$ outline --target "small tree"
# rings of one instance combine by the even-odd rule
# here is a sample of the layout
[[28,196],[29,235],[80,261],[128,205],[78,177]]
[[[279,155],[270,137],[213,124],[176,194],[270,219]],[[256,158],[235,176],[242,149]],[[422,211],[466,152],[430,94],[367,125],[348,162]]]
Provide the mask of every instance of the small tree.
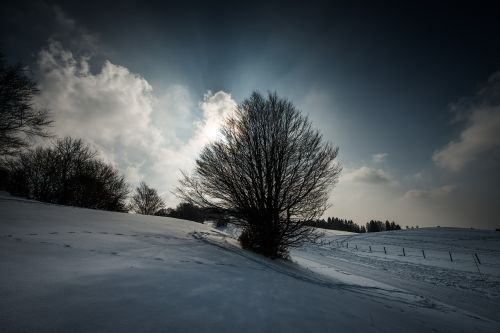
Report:
[[139,214],[148,215],[153,215],[157,214],[160,210],[165,209],[165,205],[162,199],[158,194],[156,189],[151,188],[147,186],[146,182],[141,182],[135,190],[135,192],[131,198],[130,209],[135,212]]
[[38,137],[48,137],[49,135],[45,128],[53,122],[49,118],[48,110],[36,108],[33,104],[33,98],[38,92],[36,85],[28,76],[25,69],[19,64],[14,66],[6,65],[2,54],[0,54],[0,157],[11,156],[17,153],[20,149],[28,146],[31,138]]
[[288,100],[280,98],[274,93],[265,97],[255,92],[235,109],[234,115],[227,120],[221,131],[222,139],[211,143],[206,146],[197,160],[194,173],[190,176],[185,174],[176,192],[180,198],[213,214],[221,216],[229,216],[244,228],[239,242],[245,247],[269,257],[287,257],[289,247],[298,246],[307,241],[317,240],[317,233],[303,222],[320,217],[327,207],[328,192],[336,182],[341,169],[334,161],[338,153],[338,149],[323,141],[321,134],[312,128],[311,123]]

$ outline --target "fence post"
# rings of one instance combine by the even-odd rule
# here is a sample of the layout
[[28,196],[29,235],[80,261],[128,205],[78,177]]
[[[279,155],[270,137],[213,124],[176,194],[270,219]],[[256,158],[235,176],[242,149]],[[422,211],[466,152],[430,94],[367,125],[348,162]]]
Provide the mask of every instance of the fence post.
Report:
[[385,246],[384,247],[384,253],[387,254]]
[[453,260],[451,252],[449,250],[450,261],[453,262]]
[[426,258],[424,250],[422,249],[423,258],[425,259]]
[[405,250],[403,246],[403,256],[405,256]]
[[473,255],[473,259],[477,269],[480,275],[482,276],[482,272],[481,274],[478,264],[476,260],[477,255]]
[[482,264],[476,252],[475,254],[474,254],[476,258],[478,263],[481,265]]

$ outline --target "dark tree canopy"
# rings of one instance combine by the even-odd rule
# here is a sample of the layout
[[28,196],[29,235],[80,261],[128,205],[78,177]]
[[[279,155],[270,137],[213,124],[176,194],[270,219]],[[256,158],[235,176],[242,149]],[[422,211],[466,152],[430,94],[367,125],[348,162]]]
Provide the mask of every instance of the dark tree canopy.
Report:
[[401,229],[400,225],[396,224],[394,221],[390,222],[387,219],[385,223],[381,221],[375,220],[371,220],[366,224],[366,228],[367,232],[375,232],[386,231],[397,230],[401,230]]
[[165,205],[163,200],[159,195],[156,189],[148,187],[145,182],[141,182],[138,187],[136,187],[135,191],[131,199],[129,209],[139,214],[148,215],[155,215],[161,210],[165,209]]
[[336,218],[338,217],[328,217],[327,221],[324,219],[320,219],[313,221],[306,222],[309,225],[318,228],[334,230],[349,231],[349,232],[362,233],[366,232],[365,226],[361,226],[351,220]]
[[244,228],[240,241],[243,246],[270,257],[287,257],[289,247],[298,246],[306,241],[316,240],[317,235],[312,228],[303,223],[319,217],[326,210],[329,190],[336,182],[341,169],[335,161],[339,150],[324,141],[320,134],[292,103],[271,93],[267,97],[255,92],[240,104],[221,130],[222,139],[207,145],[197,160],[193,175],[185,175],[177,191],[179,197],[214,214],[230,216]]
[[182,202],[177,205],[175,209],[170,208],[163,210],[159,211],[156,215],[166,216],[176,218],[194,221],[197,222],[202,222],[206,220],[207,216],[204,210],[190,203],[186,202]]
[[23,152],[15,159],[9,161],[7,169],[9,178],[8,183],[8,189],[11,193],[40,201],[89,208],[117,211],[125,211],[128,192],[128,187],[123,177],[116,169],[96,158],[97,153],[79,139],[64,138],[56,141],[51,147],[44,148],[40,147]]
[[0,55],[0,157],[11,156],[17,153],[20,149],[28,146],[31,138],[38,137],[48,137],[49,135],[45,128],[52,123],[49,117],[48,111],[44,109],[38,109],[33,104],[33,98],[38,92],[36,85],[28,76],[25,69],[20,65],[10,66],[5,63],[2,53]]

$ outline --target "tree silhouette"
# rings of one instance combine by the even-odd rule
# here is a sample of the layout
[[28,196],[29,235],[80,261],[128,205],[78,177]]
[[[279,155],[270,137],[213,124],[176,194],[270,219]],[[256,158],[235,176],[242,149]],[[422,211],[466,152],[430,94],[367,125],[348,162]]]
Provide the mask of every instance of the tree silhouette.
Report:
[[165,205],[162,199],[159,195],[156,189],[150,188],[145,182],[141,182],[135,190],[135,192],[131,198],[130,209],[135,212],[139,214],[148,215],[153,215],[157,214],[160,210],[165,209]]
[[128,192],[128,187],[122,175],[110,165],[101,161],[96,158],[97,153],[80,139],[64,138],[56,141],[51,147],[31,149],[24,152],[8,162],[8,190],[14,194],[45,202],[90,208],[117,211],[125,211]]
[[319,132],[313,129],[309,120],[287,100],[279,97],[274,92],[265,97],[255,91],[235,109],[234,115],[227,119],[221,130],[222,138],[207,145],[196,161],[196,168],[192,175],[184,174],[177,189],[178,196],[185,201],[197,205],[210,213],[231,217],[232,221],[241,225],[243,229],[240,241],[243,246],[257,252],[270,257],[286,257],[289,248],[317,238],[314,229],[304,223],[320,216],[327,209],[328,192],[336,182],[342,168],[334,161],[338,153],[338,149],[325,142]]
[[370,220],[366,225],[366,231],[369,232],[392,231],[390,230],[401,230],[401,227],[393,221],[394,222],[389,222],[387,219],[385,223],[384,222],[376,220]]
[[38,136],[45,137],[50,136],[46,129],[52,122],[49,118],[48,110],[36,108],[33,104],[33,98],[38,92],[36,85],[27,75],[26,70],[19,64],[12,66],[7,65],[4,60],[3,56],[0,52],[0,157],[11,156],[17,153],[20,149],[28,146],[31,139]]
[[361,226],[355,223],[351,220],[342,219],[335,217],[328,217],[327,220],[322,219],[313,221],[307,221],[306,223],[310,226],[317,228],[336,230],[346,231],[358,233],[366,232],[365,226]]
[[156,215],[161,215],[176,218],[189,220],[197,222],[201,222],[205,221],[206,217],[204,210],[190,203],[186,202],[182,202],[177,205],[175,209],[170,208],[166,210],[159,211]]

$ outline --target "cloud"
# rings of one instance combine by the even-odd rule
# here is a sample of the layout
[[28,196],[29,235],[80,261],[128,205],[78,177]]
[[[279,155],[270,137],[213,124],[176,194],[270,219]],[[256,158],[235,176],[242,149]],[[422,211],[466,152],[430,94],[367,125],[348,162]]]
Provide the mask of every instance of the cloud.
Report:
[[59,42],[51,42],[47,48],[40,51],[38,58],[38,82],[41,93],[37,100],[38,103],[48,107],[56,120],[55,131],[62,136],[68,135],[86,138],[96,143],[105,143],[120,142],[147,147],[153,142],[157,144],[161,143],[161,135],[156,127],[152,126],[150,122],[153,102],[152,88],[146,80],[138,75],[132,73],[126,68],[106,61],[98,73],[92,74],[89,70],[87,58],[76,59],[72,52],[64,49]]
[[433,199],[445,197],[456,190],[457,186],[450,184],[451,185],[446,185],[439,187],[421,190],[417,189],[413,189],[408,191],[404,194],[404,198],[409,199],[407,198],[413,199],[417,198],[418,199],[424,199],[428,198]]
[[424,173],[421,171],[415,173],[405,177],[407,180],[414,181],[422,181],[425,177],[424,178]]
[[342,178],[342,180],[347,181],[363,183],[380,184],[387,184],[395,182],[392,177],[389,173],[381,169],[377,169],[365,166],[359,168],[345,174]]
[[95,33],[92,33],[77,23],[73,18],[69,17],[65,11],[57,5],[52,5],[51,9],[54,18],[55,28],[52,32],[51,39],[62,42],[75,52],[82,55],[87,56],[85,57],[95,56],[104,52],[103,46],[99,43],[99,35]]
[[231,97],[231,95],[225,92],[221,91],[214,93],[208,91],[204,96],[203,101],[199,103],[199,107],[203,112],[203,121],[196,123],[197,130],[196,134],[190,142],[195,148],[203,145],[218,138],[220,134],[219,129],[224,121],[232,112],[236,107],[236,102]]
[[441,167],[453,171],[457,171],[461,170],[469,163],[479,158],[479,157],[500,147],[500,72],[496,72],[489,80],[486,86],[480,90],[472,100],[466,102],[462,101],[458,106],[456,105],[452,108],[457,109],[461,119],[466,118],[466,125],[460,134],[459,138],[450,142],[442,148],[434,152],[433,157],[434,162]]
[[[219,130],[225,119],[234,109],[236,103],[230,94],[222,91],[214,93],[208,91],[204,96],[203,100],[198,105],[202,112],[202,119],[192,123],[188,141],[175,140],[181,144],[172,143],[153,153],[158,157],[150,167],[156,176],[157,180],[169,186],[169,190],[176,186],[181,170],[189,172],[193,168],[195,160],[204,146],[211,141],[217,138]],[[167,194],[173,199],[172,194]]]
[[379,153],[377,154],[373,154],[372,156],[372,160],[376,163],[380,163],[384,161],[388,155],[388,153]]
[[[191,100],[188,90],[181,85],[174,85],[159,93],[156,92],[146,79],[123,66],[117,65],[107,60],[95,71],[90,70],[89,62],[93,59],[88,56],[79,56],[66,48],[59,42],[52,40],[47,47],[39,51],[36,72],[40,90],[36,103],[50,110],[55,121],[53,131],[57,136],[68,136],[81,138],[90,143],[101,153],[101,157],[117,166],[126,176],[128,181],[134,185],[143,179],[166,196],[167,201],[175,201],[169,191],[176,186],[180,168],[189,171],[202,147],[211,140],[216,138],[220,125],[236,105],[230,94],[222,91],[213,93],[207,92],[200,103],[196,103]],[[201,118],[197,116],[201,110]]]

